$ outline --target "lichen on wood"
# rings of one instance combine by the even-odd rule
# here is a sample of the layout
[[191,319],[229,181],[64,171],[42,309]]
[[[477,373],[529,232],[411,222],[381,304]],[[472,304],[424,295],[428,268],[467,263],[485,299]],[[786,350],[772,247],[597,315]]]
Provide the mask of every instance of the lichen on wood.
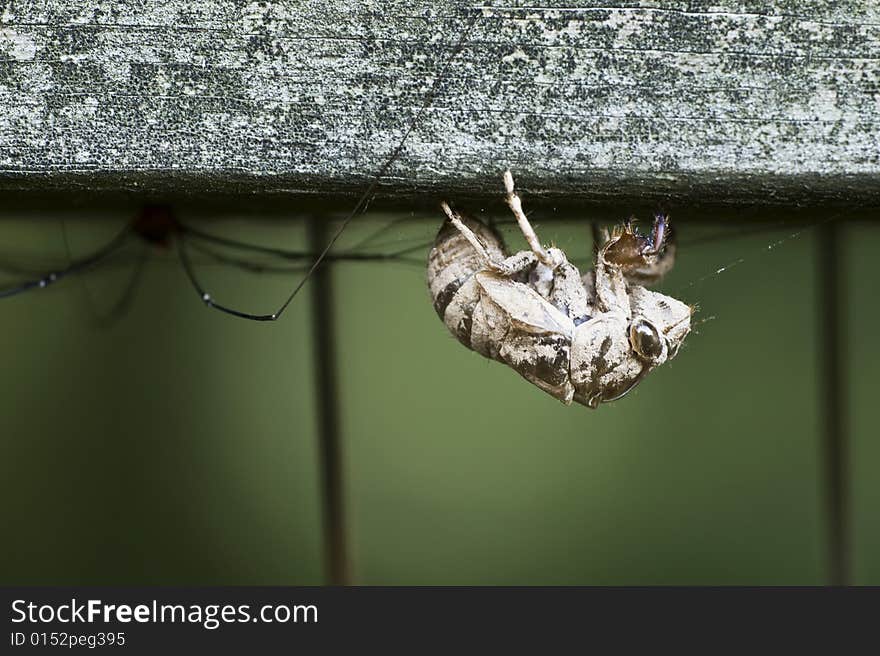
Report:
[[[347,194],[363,189],[403,136],[436,83],[436,95],[379,188],[385,194],[497,194],[499,171],[511,166],[527,191],[592,199],[685,197],[733,202],[804,202],[824,199],[880,203],[880,4],[869,2],[818,0],[799,2],[647,0],[558,2],[417,0],[286,1],[206,0],[5,1],[0,12],[0,190],[84,189],[263,194]],[[473,26],[442,80],[437,77],[470,22]]]

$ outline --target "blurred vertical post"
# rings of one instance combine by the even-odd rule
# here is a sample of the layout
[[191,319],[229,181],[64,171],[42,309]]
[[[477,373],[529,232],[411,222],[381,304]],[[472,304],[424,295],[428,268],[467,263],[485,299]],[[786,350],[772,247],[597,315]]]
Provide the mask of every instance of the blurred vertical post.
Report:
[[818,255],[817,259],[819,287],[818,302],[820,343],[819,354],[819,404],[823,439],[822,456],[825,488],[829,581],[830,585],[846,585],[850,583],[851,555],[849,509],[849,476],[847,422],[846,327],[847,308],[845,282],[843,274],[846,262],[843,227],[839,222],[829,221],[820,227],[817,241]]
[[[334,299],[331,261],[325,260],[310,278],[315,376],[315,396],[321,469],[321,479],[326,576],[329,585],[349,585],[350,573],[345,517],[343,462],[339,423],[336,352],[336,329],[334,311]],[[328,242],[327,217],[316,216],[308,219],[308,240],[311,253],[322,253]]]

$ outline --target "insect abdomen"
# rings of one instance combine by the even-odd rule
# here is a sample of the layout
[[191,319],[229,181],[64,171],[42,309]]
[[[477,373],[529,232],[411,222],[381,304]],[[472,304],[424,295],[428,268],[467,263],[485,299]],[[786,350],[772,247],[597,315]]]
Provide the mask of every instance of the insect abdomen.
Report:
[[[473,313],[480,296],[474,278],[475,273],[485,268],[486,263],[462,234],[447,219],[438,233],[428,259],[427,279],[435,311],[461,343],[468,348],[475,349],[472,339]],[[485,224],[473,219],[463,218],[463,222],[479,237],[490,257],[502,260],[506,255],[500,236]],[[483,355],[494,358],[496,354],[489,353],[476,347]]]
[[[569,373],[571,337],[563,324],[569,319],[562,315],[558,331],[545,325],[544,329],[532,330],[518,326],[510,314],[511,309],[485,288],[499,275],[489,270],[484,258],[451,222],[447,221],[438,234],[428,260],[428,283],[436,311],[452,334],[466,347],[486,357],[506,364],[537,386],[565,403],[570,403],[574,392]],[[517,310],[524,310],[522,320],[533,310],[535,320],[554,324],[539,303],[547,305],[552,312],[554,308],[539,298],[537,309],[534,305],[537,292],[528,286],[500,277],[505,290],[513,296],[509,299]],[[490,258],[499,262],[507,258],[500,238],[490,228],[475,220],[464,220],[467,226],[481,241]],[[580,281],[576,269],[575,280]]]

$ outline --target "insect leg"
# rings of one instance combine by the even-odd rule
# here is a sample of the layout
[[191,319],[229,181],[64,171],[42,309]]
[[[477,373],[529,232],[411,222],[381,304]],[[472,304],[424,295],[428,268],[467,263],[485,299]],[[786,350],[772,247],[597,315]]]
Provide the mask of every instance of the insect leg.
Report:
[[461,219],[451,208],[445,200],[441,206],[450,221],[453,225],[471,245],[483,260],[489,263],[496,263],[486,250],[484,246],[477,236]]
[[503,178],[507,196],[507,203],[514,215],[525,238],[528,243],[530,248],[535,254],[540,262],[551,268],[555,268],[556,264],[548,252],[542,247],[534,230],[530,224],[522,208],[521,200],[515,190],[513,177],[511,172],[508,170],[504,173]]
[[675,233],[669,224],[668,214],[659,213],[655,216],[655,220],[651,235],[647,239],[641,250],[641,263],[637,263],[631,267],[624,267],[623,272],[629,282],[646,286],[654,284],[661,280],[674,266],[676,255],[676,246]]
[[669,221],[668,216],[664,213],[656,213],[654,223],[651,235],[642,250],[642,255],[647,256],[660,254],[666,242],[669,229]]
[[512,255],[502,260],[490,255],[479,238],[444,201],[441,206],[452,224],[472,246],[480,257],[486,262],[487,267],[507,277],[518,277],[535,266],[535,257],[533,253],[525,251]]

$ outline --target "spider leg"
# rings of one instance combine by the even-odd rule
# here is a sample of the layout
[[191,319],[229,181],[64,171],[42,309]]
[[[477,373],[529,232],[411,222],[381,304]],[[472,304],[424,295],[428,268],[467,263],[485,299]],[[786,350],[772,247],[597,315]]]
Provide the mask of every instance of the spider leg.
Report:
[[313,254],[303,251],[296,251],[283,249],[255,244],[232,239],[206,232],[200,229],[194,228],[185,224],[179,223],[179,232],[184,235],[221,246],[273,256],[284,259],[295,260],[299,260],[309,258]]
[[257,321],[274,321],[279,318],[329,254],[340,237],[350,223],[365,210],[381,182],[403,150],[410,136],[414,132],[422,117],[428,110],[440,90],[439,82],[445,79],[452,62],[468,41],[469,35],[477,20],[478,14],[474,13],[453,48],[450,54],[443,62],[438,74],[424,100],[388,157],[375,173],[368,187],[360,196],[357,202],[332,234],[321,252],[317,254],[303,276],[277,310],[270,314],[253,314],[239,311],[215,302],[198,281],[187,252],[185,231],[181,230],[177,240],[177,249],[181,263],[192,284],[207,306],[230,315],[245,319]]
[[216,302],[200,283],[197,277],[188,253],[185,234],[181,233],[178,237],[176,245],[179,258],[182,266],[193,287],[201,299],[208,307],[236,317],[256,321],[275,321],[286,305],[282,307],[280,311],[270,314],[254,314],[241,311]]
[[[177,250],[179,259],[188,279],[199,296],[208,307],[236,317],[256,321],[276,321],[291,299],[278,311],[271,314],[258,314],[245,312],[217,302],[199,281],[189,253],[190,248],[222,264],[231,265],[243,270],[255,273],[292,273],[308,271],[315,267],[315,261],[321,259],[321,253],[303,252],[299,254],[305,262],[300,265],[286,265],[263,264],[218,252],[203,244],[194,241],[190,244],[186,232],[180,231],[177,240]],[[406,257],[412,250],[424,248],[424,243],[417,246],[392,253],[351,253],[325,254],[322,259],[327,262],[342,261],[385,261],[396,262],[423,267],[424,261]],[[254,250],[278,256],[278,250],[256,246],[252,249],[245,248],[252,245],[244,244],[245,250]],[[242,244],[219,237],[216,242],[228,247]],[[283,251],[282,259],[290,259],[293,251]]]
[[129,236],[131,229],[128,225],[108,243],[91,254],[79,260],[73,262],[66,267],[57,271],[50,272],[38,278],[29,280],[9,288],[0,290],[0,298],[4,298],[14,296],[32,289],[39,289],[44,288],[72,274],[87,270],[96,265],[122,247]]
[[79,279],[83,297],[96,326],[102,328],[109,326],[123,318],[128,312],[131,307],[136,292],[142,278],[146,263],[149,258],[150,250],[147,244],[142,244],[140,253],[132,269],[124,289],[107,311],[99,309],[96,300],[89,289],[86,280]]

